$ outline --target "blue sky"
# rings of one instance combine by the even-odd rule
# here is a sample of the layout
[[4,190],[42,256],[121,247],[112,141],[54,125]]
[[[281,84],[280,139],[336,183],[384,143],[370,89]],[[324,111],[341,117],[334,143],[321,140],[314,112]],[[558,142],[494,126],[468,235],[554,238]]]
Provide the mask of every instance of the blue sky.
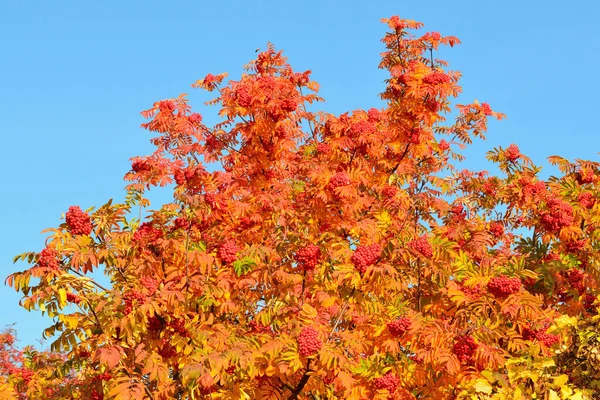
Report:
[[[424,22],[427,29],[459,37],[463,44],[437,55],[449,61],[451,69],[463,72],[461,102],[485,101],[509,119],[491,124],[487,142],[476,142],[468,154],[470,168],[486,170],[485,151],[517,142],[522,152],[543,166],[548,155],[598,160],[600,134],[596,120],[600,77],[595,68],[600,61],[600,4],[593,0],[562,2],[508,0],[501,2],[467,1],[310,1],[284,2],[271,0],[249,1],[101,1],[93,2],[0,0],[0,94],[2,153],[0,159],[4,190],[0,200],[0,276],[26,266],[12,264],[12,256],[25,251],[39,251],[44,244],[43,228],[56,226],[70,205],[91,206],[103,204],[108,198],[123,199],[123,175],[130,169],[129,157],[150,153],[149,136],[138,127],[143,120],[138,112],[151,107],[154,101],[187,93],[208,122],[215,122],[214,109],[202,109],[203,95],[192,90],[189,84],[209,73],[228,72],[235,80],[246,63],[269,41],[284,50],[295,70],[311,69],[326,101],[320,108],[335,113],[381,105],[377,96],[383,87],[384,73],[377,69],[385,27],[378,20],[395,14]],[[34,343],[51,321],[37,313],[29,313],[18,306],[19,295],[1,284],[0,327],[15,321],[22,343]]]

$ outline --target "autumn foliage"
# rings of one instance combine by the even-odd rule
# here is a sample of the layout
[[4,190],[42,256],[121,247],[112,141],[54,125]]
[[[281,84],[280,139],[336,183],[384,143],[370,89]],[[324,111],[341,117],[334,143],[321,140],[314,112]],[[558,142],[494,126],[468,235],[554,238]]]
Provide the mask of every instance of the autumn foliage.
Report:
[[[389,73],[381,96],[383,107],[334,115],[316,110],[318,85],[309,72],[296,72],[271,45],[250,62],[240,80],[209,74],[192,85],[216,95],[207,105],[216,106],[222,121],[206,127],[201,114],[193,111],[185,96],[160,101],[142,113],[156,149],[151,155],[132,158],[125,203],[90,208],[70,207],[63,225],[49,230],[46,248],[16,258],[30,262],[31,268],[8,276],[7,283],[23,294],[22,305],[29,310],[40,310],[53,320],[44,335],[55,338],[50,352],[20,352],[5,335],[1,337],[0,398],[61,399],[446,399],[597,398],[600,394],[598,288],[600,209],[597,204],[600,164],[550,157],[562,174],[542,181],[538,168],[514,144],[492,150],[487,157],[502,172],[496,177],[484,171],[459,170],[460,150],[486,133],[488,119],[504,117],[487,103],[452,104],[460,92],[459,74],[434,56],[439,47],[459,44],[458,39],[435,32],[421,33],[422,23],[393,17],[383,21],[389,26],[379,67]],[[172,188],[173,201],[150,211],[146,193],[158,185]],[[101,269],[111,282],[106,286],[89,275]]]

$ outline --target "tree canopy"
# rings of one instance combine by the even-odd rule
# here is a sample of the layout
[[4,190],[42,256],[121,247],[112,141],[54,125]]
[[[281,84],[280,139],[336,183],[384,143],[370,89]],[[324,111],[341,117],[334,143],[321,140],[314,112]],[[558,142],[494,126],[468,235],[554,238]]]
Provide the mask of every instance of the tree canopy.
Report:
[[[46,248],[16,257],[32,267],[8,276],[7,283],[23,294],[22,307],[40,311],[53,320],[44,335],[55,338],[50,352],[14,348],[14,332],[6,331],[0,342],[0,398],[59,399],[519,399],[523,398],[580,399],[597,397],[600,381],[598,307],[600,208],[597,203],[600,166],[597,162],[550,157],[562,174],[542,181],[538,167],[514,144],[488,152],[488,158],[501,174],[460,169],[461,151],[476,138],[484,139],[488,119],[505,117],[483,101],[457,105],[460,74],[434,55],[441,46],[459,45],[459,39],[434,32],[421,33],[422,23],[393,17],[382,20],[387,26],[379,68],[389,72],[381,98],[386,106],[336,115],[316,110],[319,86],[308,71],[296,72],[272,45],[250,62],[240,80],[227,80],[227,74],[207,75],[192,86],[214,93],[220,122],[208,127],[184,96],[159,101],[143,113],[155,152],[134,159],[127,175],[126,200],[85,210],[70,206],[60,227],[49,229]],[[147,192],[158,185],[172,189],[173,201],[148,212]],[[111,285],[94,280],[90,273],[103,270]]]

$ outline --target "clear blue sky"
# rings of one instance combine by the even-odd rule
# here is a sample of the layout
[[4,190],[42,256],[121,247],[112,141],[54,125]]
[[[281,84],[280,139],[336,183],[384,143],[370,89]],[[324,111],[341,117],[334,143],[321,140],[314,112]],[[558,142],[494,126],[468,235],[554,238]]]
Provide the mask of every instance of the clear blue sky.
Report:
[[[2,147],[0,160],[3,182],[0,203],[0,276],[25,266],[12,264],[12,256],[25,251],[39,251],[45,242],[40,230],[60,224],[60,215],[73,204],[86,208],[104,203],[109,198],[122,199],[123,175],[130,169],[129,157],[149,153],[148,136],[138,127],[142,121],[139,111],[149,108],[154,101],[191,92],[190,84],[208,73],[228,72],[238,78],[244,64],[255,57],[255,48],[264,48],[269,40],[286,53],[296,70],[311,69],[327,102],[320,107],[334,113],[380,105],[377,94],[382,90],[384,75],[377,67],[385,27],[378,20],[395,14],[424,22],[427,29],[459,37],[463,44],[440,55],[450,61],[450,69],[463,71],[463,104],[478,99],[509,115],[506,121],[491,123],[488,142],[478,142],[469,153],[471,168],[487,169],[484,153],[494,147],[515,143],[536,162],[544,165],[546,156],[555,154],[597,160],[600,143],[597,117],[600,76],[596,69],[600,61],[600,4],[596,1],[398,1],[221,1],[44,1],[0,0],[0,106]],[[28,313],[18,306],[19,295],[4,285],[0,286],[0,327],[16,321],[22,343],[33,343],[50,321],[37,313]],[[205,115],[205,121],[214,121],[213,110],[197,109]],[[202,96],[192,93],[194,104],[201,108]]]

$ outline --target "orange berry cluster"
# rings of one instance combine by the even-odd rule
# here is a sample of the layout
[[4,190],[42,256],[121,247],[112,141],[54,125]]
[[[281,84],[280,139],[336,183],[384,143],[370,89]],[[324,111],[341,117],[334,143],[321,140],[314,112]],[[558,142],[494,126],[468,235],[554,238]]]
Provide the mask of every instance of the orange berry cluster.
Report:
[[298,344],[299,352],[302,356],[309,356],[319,351],[322,345],[322,343],[318,336],[318,332],[314,328],[310,327],[304,327],[297,339]]
[[37,264],[41,267],[53,269],[59,269],[59,263],[57,259],[58,253],[54,249],[46,247],[40,252],[39,257]]
[[100,374],[99,374],[94,377],[95,380],[100,380],[109,381],[111,378],[112,380],[112,375],[108,372],[104,372]]
[[489,228],[489,232],[496,238],[500,238],[504,233],[504,227],[502,223],[498,221],[493,221],[492,223],[491,221]]
[[334,175],[331,178],[329,182],[328,187],[332,190],[336,188],[346,186],[350,184],[351,182],[348,176],[343,172],[339,172]]
[[358,246],[355,251],[351,257],[351,260],[355,267],[360,273],[364,273],[369,265],[373,265],[381,255],[382,250],[379,244],[376,243],[371,245],[365,246]]
[[158,288],[158,282],[157,280],[153,278],[148,276],[145,276],[140,279],[140,284],[148,290],[150,296],[153,296],[156,292]]
[[423,78],[423,82],[427,84],[435,85],[450,82],[451,79],[449,75],[446,74],[441,72],[436,71],[427,75]]
[[295,259],[301,268],[306,271],[313,270],[318,263],[321,257],[321,251],[319,247],[313,244],[309,244],[309,245],[305,247],[298,250],[295,256]]
[[522,284],[520,278],[516,277],[510,278],[504,275],[500,275],[502,276],[492,278],[487,285],[488,291],[497,297],[503,298],[508,296],[519,291]]
[[517,145],[515,144],[511,144],[507,149],[504,154],[507,160],[514,163],[521,156],[520,151]]
[[66,222],[68,226],[70,232],[74,235],[89,235],[92,230],[92,225],[91,220],[88,214],[83,212],[79,206],[71,206],[66,214]]
[[226,264],[230,264],[234,262],[237,258],[236,254],[237,254],[240,249],[233,240],[227,240],[220,245],[218,252],[218,257]]
[[573,221],[573,211],[571,206],[567,203],[557,198],[548,198],[546,202],[548,209],[543,214],[541,218],[542,226],[550,232],[558,232],[563,228],[569,226]]
[[411,325],[411,320],[406,317],[403,317],[387,323],[387,327],[389,331],[392,335],[397,337],[402,336],[405,332],[409,330]]
[[136,290],[131,290],[126,293],[123,295],[125,306],[123,313],[126,315],[130,314],[133,309],[134,300],[142,304],[145,300],[145,295],[140,292]]
[[79,304],[82,300],[79,296],[74,293],[70,292],[69,291],[66,295],[67,302],[70,302],[75,304]]
[[573,269],[569,272],[568,276],[568,279],[570,286],[580,294],[580,295],[584,293],[586,288],[583,282],[585,274],[583,270],[577,269]]
[[535,330],[530,327],[525,327],[522,332],[523,340],[536,340],[548,347],[550,347],[560,341],[560,337],[557,335],[546,333],[544,329]]
[[431,258],[433,255],[432,247],[425,235],[424,235],[408,243],[408,247],[414,251],[422,255],[427,258]]
[[400,383],[400,379],[395,375],[390,372],[381,377],[373,379],[376,389],[387,389],[391,394],[395,392]]
[[458,358],[462,363],[470,359],[476,350],[478,346],[474,341],[473,337],[469,335],[464,336],[460,336],[455,340],[457,340],[452,349],[452,351]]
[[584,192],[578,195],[578,203],[583,207],[587,209],[591,209],[594,205],[595,203],[595,199],[592,193],[590,192]]

